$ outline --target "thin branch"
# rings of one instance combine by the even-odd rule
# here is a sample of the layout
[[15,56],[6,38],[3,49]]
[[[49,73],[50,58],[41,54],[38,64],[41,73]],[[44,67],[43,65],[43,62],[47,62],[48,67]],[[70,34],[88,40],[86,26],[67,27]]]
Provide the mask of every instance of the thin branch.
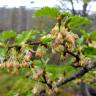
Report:
[[[3,48],[8,48],[9,51],[11,48],[21,48],[22,46],[23,45],[14,44],[6,46],[2,44],[0,44],[0,47]],[[31,42],[33,41],[28,42],[30,41],[26,42],[25,44],[34,45],[39,45],[40,44],[46,47],[48,47],[47,44],[43,44],[43,43],[39,41]]]
[[76,15],[76,11],[74,7],[74,3],[73,0],[69,0],[71,4],[72,8],[72,11],[73,15]]
[[71,81],[81,77],[83,76],[90,71],[96,67],[96,63],[95,65],[96,61],[93,65],[92,63],[92,66],[88,67],[90,66],[86,66],[79,71],[78,73],[74,74],[70,77],[63,80],[59,82],[57,82],[56,87],[59,87],[65,84],[66,84]]
[[42,78],[43,76],[44,81],[41,82],[44,83],[45,83],[51,91],[52,95],[52,96],[56,96],[55,92],[53,88],[51,80],[49,83],[46,76],[46,71],[44,69],[43,73]]
[[64,46],[64,55],[66,55],[66,53],[74,57],[75,59],[76,57],[76,62],[79,62],[80,60],[80,58],[78,54],[74,54],[73,52],[69,51],[65,44],[61,44]]
[[43,83],[44,83],[50,88],[48,89],[52,89],[52,84],[48,83],[46,76],[46,72],[44,71],[42,76],[44,80]]
[[42,43],[39,41],[31,42],[33,41],[28,41],[24,44],[34,45],[38,45]]
[[48,48],[48,45],[47,44],[43,44],[41,41],[37,41],[33,42],[29,41],[31,42],[26,42],[26,44],[33,45],[39,45],[39,44],[44,46],[44,47]]
[[76,61],[79,62],[80,60],[80,59],[79,55],[73,53],[68,50],[66,50],[66,54],[67,53],[76,58]]

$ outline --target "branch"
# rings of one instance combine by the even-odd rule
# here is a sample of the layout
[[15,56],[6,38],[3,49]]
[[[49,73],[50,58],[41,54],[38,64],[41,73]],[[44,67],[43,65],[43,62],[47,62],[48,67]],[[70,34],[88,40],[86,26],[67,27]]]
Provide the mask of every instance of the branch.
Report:
[[65,49],[64,54],[65,56],[66,54],[67,53],[72,56],[76,58],[76,62],[79,62],[80,60],[80,58],[78,54],[74,54],[73,52],[69,51],[65,44],[61,44],[64,46],[64,51]]
[[[38,45],[42,43],[40,41],[30,42],[32,41],[28,41],[24,43],[26,44],[33,45]],[[14,48],[12,47],[18,47],[16,48],[21,47],[22,47],[22,43],[21,45],[13,44],[14,45],[10,45],[9,44],[8,49]]]
[[56,87],[59,87],[71,81],[81,77],[83,76],[94,68],[96,67],[96,63],[95,65],[96,61],[93,65],[92,63],[92,66],[86,66],[83,68],[77,73],[68,78],[65,79],[59,82],[57,82]]
[[72,8],[72,11],[73,15],[76,15],[76,11],[74,7],[74,3],[73,0],[69,0],[71,4]]
[[39,41],[31,42],[33,41],[28,41],[24,44],[34,45],[38,45],[42,43]]
[[52,96],[56,96],[55,92],[53,88],[52,83],[50,80],[48,83],[48,80],[46,76],[46,71],[44,69],[43,73],[42,78],[43,76],[44,81],[41,82],[44,83],[47,85],[51,92]]
[[[9,45],[7,46],[1,43],[0,44],[0,48],[8,48],[9,51],[10,49],[15,47],[16,48],[21,48],[22,47],[22,43],[21,45],[15,44]],[[46,47],[48,47],[47,44],[43,44],[43,43],[39,41],[31,42],[33,41],[29,41],[25,42],[25,44],[34,45],[39,45],[40,44]]]
[[50,88],[48,89],[52,89],[52,84],[47,81],[46,75],[46,71],[44,69],[43,73],[42,78],[43,76],[44,81],[41,82],[44,83]]
[[64,51],[77,59],[76,60],[78,63],[80,60],[80,59],[79,55],[73,53],[68,50]]
[[[79,63],[80,59],[79,53],[80,55],[79,51],[77,54],[70,51],[69,52],[67,45],[66,47],[66,43],[62,43],[64,44],[60,44],[63,45],[64,49],[64,51],[63,55],[66,56],[66,54],[68,54],[75,58],[74,62],[72,63]],[[80,64],[76,65],[71,64],[72,67],[76,68],[80,67],[82,67],[78,65]]]
[[40,41],[34,41],[36,42],[28,41],[30,42],[26,42],[26,44],[33,45],[39,45],[39,44],[44,46],[44,47],[48,48],[48,45],[46,44],[44,44]]

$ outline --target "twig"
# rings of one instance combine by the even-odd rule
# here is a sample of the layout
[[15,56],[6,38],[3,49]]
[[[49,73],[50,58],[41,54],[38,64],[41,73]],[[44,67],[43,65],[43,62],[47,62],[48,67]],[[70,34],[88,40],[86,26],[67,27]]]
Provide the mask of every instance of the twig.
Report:
[[73,53],[68,50],[64,51],[77,59],[76,60],[78,63],[80,60],[80,59],[79,55]]
[[51,91],[52,92],[52,96],[56,96],[55,93],[54,88],[53,90],[52,82],[48,82],[46,75],[46,71],[44,70],[42,77],[43,77],[44,81],[41,82],[44,83],[45,83]]
[[48,89],[52,89],[52,84],[51,84],[47,81],[45,69],[42,76],[44,80],[43,83],[44,83],[50,88]]
[[92,66],[88,67],[90,66],[86,66],[83,68],[77,73],[68,78],[65,79],[59,82],[57,82],[56,87],[59,87],[71,81],[81,77],[83,76],[94,68],[96,67],[96,63],[95,65],[96,61],[93,65],[92,63]]
[[66,55],[66,53],[67,53],[72,56],[76,58],[76,61],[74,62],[79,62],[80,60],[80,58],[78,54],[74,54],[73,52],[69,51],[66,45],[66,43],[61,44],[64,46],[64,55]]
[[33,41],[28,41],[24,44],[34,45],[38,45],[42,43],[39,41],[31,42]]

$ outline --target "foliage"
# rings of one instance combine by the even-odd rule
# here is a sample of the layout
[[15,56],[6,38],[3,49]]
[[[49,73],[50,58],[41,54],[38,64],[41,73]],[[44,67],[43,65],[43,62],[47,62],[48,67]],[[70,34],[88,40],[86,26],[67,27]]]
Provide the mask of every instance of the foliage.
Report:
[[69,24],[72,30],[73,28],[73,30],[76,29],[78,30],[78,28],[82,28],[82,29],[87,27],[89,23],[90,24],[91,24],[91,20],[88,19],[84,17],[78,16],[75,16],[71,17],[71,20]]
[[[23,44],[28,40],[31,38],[32,40],[34,37],[34,35],[38,32],[32,31],[25,31],[20,34],[19,33],[17,37],[16,38],[16,44]],[[32,39],[32,37],[33,37],[33,38]]]
[[[77,26],[81,26],[81,25],[89,23],[89,20],[83,17],[70,15],[65,13],[66,14],[62,14],[57,17],[57,15],[51,15],[52,17],[56,16],[57,18],[57,22],[55,26],[52,29],[50,33],[41,35],[40,34],[38,38],[38,32],[34,31],[29,31],[23,32],[19,34],[16,34],[16,32],[10,31],[1,33],[2,38],[0,41],[0,62],[1,60],[0,68],[2,69],[6,68],[9,73],[12,74],[16,74],[20,71],[18,70],[23,70],[25,75],[27,73],[26,77],[29,78],[30,77],[32,81],[28,82],[26,80],[22,83],[23,80],[17,82],[16,87],[17,93],[22,95],[26,95],[29,89],[30,82],[34,82],[31,87],[32,92],[31,93],[38,96],[40,95],[43,89],[44,94],[53,96],[58,93],[58,91],[59,87],[73,80],[75,80],[79,79],[79,83],[83,81],[87,83],[87,79],[83,76],[86,74],[91,70],[94,74],[96,72],[92,69],[95,69],[96,65],[96,41],[95,39],[96,35],[96,31],[88,33],[83,30],[83,32],[81,29],[81,36],[80,36],[71,30],[73,28],[77,28]],[[62,62],[66,62],[57,66],[55,65],[49,65],[50,61],[53,56],[59,54],[58,58],[60,58]],[[23,86],[26,91],[24,94],[22,91]],[[91,80],[93,81],[94,79],[94,75],[92,74]],[[9,92],[9,94],[14,95],[15,92]],[[21,87],[20,89],[18,86],[19,84]],[[24,85],[25,81],[27,85]],[[27,71],[24,70],[26,67]],[[82,23],[79,21],[83,21]],[[12,38],[12,42],[10,41]],[[7,35],[8,32],[8,37]]]
[[16,36],[16,32],[12,31],[3,31],[5,32],[1,33],[0,37],[0,41],[3,41],[4,42],[8,40],[9,39],[15,38]]
[[40,9],[35,12],[35,16],[39,16],[43,17],[46,16],[44,17],[48,16],[46,17],[56,18],[59,14],[60,16],[60,12],[57,8],[53,7],[53,8],[48,7],[44,7]]
[[88,25],[89,25],[93,22],[87,18],[81,16],[75,15],[75,16],[67,12],[62,13],[64,12],[59,12],[61,11],[55,8],[56,7],[52,8],[48,7],[44,7],[40,9],[35,12],[35,16],[38,17],[49,17],[50,19],[50,17],[54,19],[55,19],[59,16],[57,15],[63,14],[65,18],[64,20],[67,20],[68,24],[69,27],[70,25],[71,30],[75,31],[79,31],[81,28],[84,29],[88,27]]

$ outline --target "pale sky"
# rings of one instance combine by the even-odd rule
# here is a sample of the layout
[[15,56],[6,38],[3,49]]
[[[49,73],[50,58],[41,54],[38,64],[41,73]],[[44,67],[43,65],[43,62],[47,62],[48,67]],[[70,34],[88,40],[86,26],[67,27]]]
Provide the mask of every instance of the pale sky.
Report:
[[[25,6],[30,8],[31,7],[37,7],[50,6],[51,7],[55,5],[57,0],[0,0],[0,6],[5,6],[3,5],[7,6],[6,5],[9,7],[14,7]],[[30,2],[32,1],[36,1],[32,4]]]
[[[13,7],[26,6],[27,8],[38,7],[48,6],[52,7],[57,4],[59,3],[57,1],[59,0],[0,0],[0,6]],[[96,12],[96,2],[93,2],[93,4],[90,8],[90,5],[89,7],[91,10]],[[75,6],[77,10],[82,8],[82,3],[78,4],[75,4]],[[31,1],[36,1],[32,4],[30,3]],[[67,3],[67,5],[71,6],[70,5],[70,4]],[[91,4],[92,3],[88,4],[91,5]]]

